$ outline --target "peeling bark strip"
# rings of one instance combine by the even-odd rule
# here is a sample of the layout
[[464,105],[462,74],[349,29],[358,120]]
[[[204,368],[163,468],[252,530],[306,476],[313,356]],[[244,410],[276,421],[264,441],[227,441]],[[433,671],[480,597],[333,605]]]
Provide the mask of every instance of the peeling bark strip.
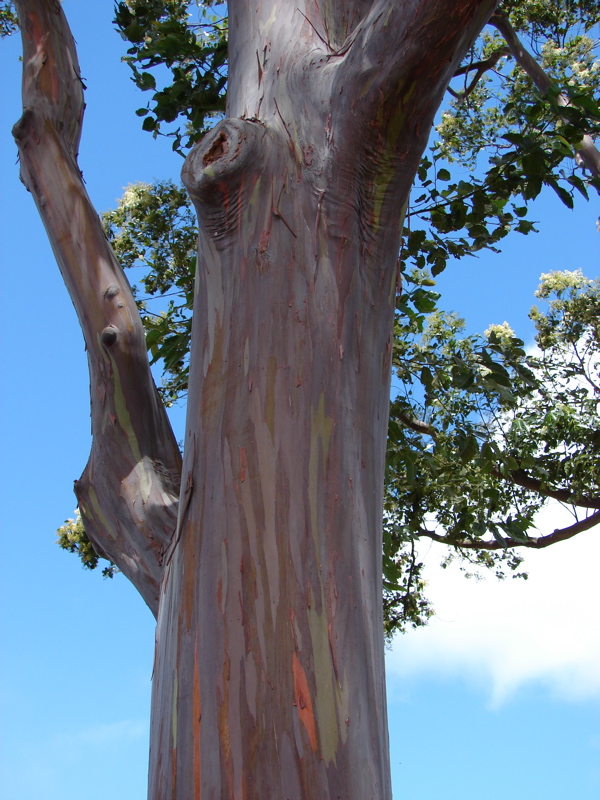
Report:
[[91,384],[92,451],[85,472],[75,487],[86,531],[98,553],[112,560],[131,580],[156,616],[162,575],[161,558],[176,525],[181,463],[179,452],[150,373],[141,322],[128,282],[116,261],[84,186],[76,160],[84,109],[83,90],[74,43],[59,3],[46,0],[16,1],[24,44],[23,115],[13,130],[19,149],[22,181],[34,197],[82,327],[88,355]]
[[[381,533],[384,455],[389,407],[390,353],[402,211],[445,86],[495,5],[492,0],[261,0],[231,0],[228,116],[189,155],[182,174],[198,213],[200,233],[181,505],[176,535],[171,538],[178,492],[178,455],[148,372],[141,330],[128,286],[110,254],[83,190],[74,159],[82,105],[74,100],[63,131],[53,98],[77,96],[78,75],[72,42],[56,3],[18,2],[26,41],[26,111],[20,137],[25,179],[36,197],[84,329],[91,360],[94,446],[81,495],[95,539],[129,575],[152,606],[160,583],[152,714],[149,797],[153,800],[281,800],[387,800],[391,797],[385,698],[381,582]],[[43,68],[40,53],[54,41]],[[54,75],[63,88],[53,94]]]

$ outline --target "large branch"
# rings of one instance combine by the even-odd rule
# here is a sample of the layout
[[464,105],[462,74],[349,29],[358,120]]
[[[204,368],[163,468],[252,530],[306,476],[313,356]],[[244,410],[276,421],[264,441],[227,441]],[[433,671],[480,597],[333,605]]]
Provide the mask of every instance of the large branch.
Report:
[[497,477],[509,480],[512,483],[544,496],[573,506],[577,506],[583,508],[600,509],[600,500],[590,497],[578,495],[566,489],[552,489],[543,485],[542,481],[531,476],[523,469],[511,471],[508,475],[502,474],[499,470],[495,471]]
[[455,72],[453,77],[457,77],[476,71],[479,77],[496,66],[499,60],[510,53],[510,49],[506,46],[503,46],[492,52],[490,56],[486,59],[475,62],[471,62],[458,68]]
[[343,170],[359,188],[360,213],[367,221],[364,249],[378,258],[372,235],[385,230],[390,238],[397,228],[400,207],[406,202],[421,155],[428,142],[434,118],[450,81],[468,49],[494,10],[496,0],[401,0],[392,4],[387,0],[378,0],[353,34],[351,44],[335,66],[332,96],[340,98],[332,110],[331,139],[338,150],[346,153],[348,164]]
[[497,550],[521,547],[533,549],[542,549],[558,542],[567,540],[582,532],[600,524],[600,510],[566,528],[555,529],[550,535],[538,537],[531,537],[524,541],[518,540],[507,536],[503,541],[495,540],[461,540],[445,535],[422,529],[418,533],[419,538],[429,538],[440,543],[445,544],[461,549],[484,550]]
[[55,0],[16,0],[23,40],[23,115],[13,130],[20,154],[22,180],[33,196],[45,226],[58,264],[76,309],[86,342],[91,382],[92,451],[86,469],[75,487],[86,532],[99,554],[113,560],[136,587],[155,614],[157,610],[163,555],[176,526],[181,464],[180,453],[150,373],[142,324],[128,283],[113,254],[86,191],[76,159],[84,108],[83,90],[74,42],[59,2]]
[[[490,19],[490,24],[494,26],[504,38],[515,60],[527,74],[541,94],[546,94],[552,86],[552,81],[535,59],[525,48],[517,35],[506,14],[497,11]],[[600,152],[596,147],[592,138],[586,134],[577,146],[577,155],[594,177],[600,177]],[[557,99],[559,106],[566,107],[570,105],[569,99],[563,94],[559,94]]]
[[[354,33],[346,62],[340,69],[340,80],[351,81],[359,92],[358,98],[353,98],[357,114],[372,120],[374,111],[383,103],[391,103],[396,137],[400,131],[398,124],[405,118],[415,115],[414,109],[437,110],[446,88],[468,49],[494,10],[497,0],[434,0],[428,3],[421,0],[401,0],[392,4],[387,0],[375,0],[369,15],[365,17]],[[417,118],[413,123],[419,129],[421,120]],[[426,79],[428,91],[421,91]]]
[[434,441],[438,441],[439,433],[436,428],[421,420],[398,411],[396,411],[395,414],[396,419],[402,424],[417,433],[431,437]]
[[[553,489],[544,485],[542,481],[530,475],[523,469],[517,469],[506,474],[497,468],[493,468],[493,474],[500,480],[505,480],[548,498],[554,499],[560,502],[581,508],[600,509],[600,500],[596,498],[577,494],[567,489]],[[394,414],[395,419],[406,427],[422,435],[426,435],[437,441],[440,433],[435,427],[395,409]]]
[[510,48],[503,46],[494,51],[487,59],[471,63],[457,69],[453,77],[457,77],[461,75],[467,75],[474,70],[476,74],[462,92],[455,92],[452,88],[448,87],[450,94],[461,102],[468,98],[473,91],[484,74],[495,67],[499,60],[510,53]]

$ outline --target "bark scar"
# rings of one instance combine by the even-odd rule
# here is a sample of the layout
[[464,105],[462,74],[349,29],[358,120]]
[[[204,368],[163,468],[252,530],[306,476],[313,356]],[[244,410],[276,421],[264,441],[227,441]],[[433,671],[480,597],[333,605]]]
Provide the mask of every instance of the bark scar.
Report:
[[229,152],[229,145],[228,138],[225,132],[221,131],[209,149],[207,153],[203,156],[202,161],[205,167],[212,163],[219,160]]
[[[281,198],[285,185],[287,178],[287,170],[276,203],[272,200],[272,212],[274,216],[282,221],[294,237],[297,238],[297,235],[283,216],[279,208]],[[272,197],[273,199],[273,188],[274,188],[272,183]]]
[[295,652],[292,655],[292,667],[294,686],[294,704],[297,708],[299,717],[307,733],[313,753],[317,750],[316,724],[311,697],[306,674]]
[[258,68],[258,84],[260,87],[262,80],[263,74],[263,70],[260,61],[258,50],[257,49],[256,53]]

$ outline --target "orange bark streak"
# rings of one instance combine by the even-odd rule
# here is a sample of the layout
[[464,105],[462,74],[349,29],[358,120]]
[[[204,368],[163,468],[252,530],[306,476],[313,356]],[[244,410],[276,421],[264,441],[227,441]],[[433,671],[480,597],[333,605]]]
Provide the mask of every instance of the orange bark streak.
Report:
[[294,688],[295,704],[297,707],[300,720],[304,726],[310,741],[314,753],[317,749],[316,732],[316,725],[313,710],[311,697],[305,672],[295,652],[292,657],[292,663],[294,682]]

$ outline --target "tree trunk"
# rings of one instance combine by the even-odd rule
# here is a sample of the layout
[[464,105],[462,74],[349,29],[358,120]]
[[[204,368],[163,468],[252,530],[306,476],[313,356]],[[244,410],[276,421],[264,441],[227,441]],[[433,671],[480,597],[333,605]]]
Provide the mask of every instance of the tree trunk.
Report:
[[[152,798],[190,797],[186,776],[193,775],[208,797],[389,797],[381,592],[381,528],[385,442],[387,429],[392,324],[396,284],[397,229],[386,262],[368,256],[353,207],[355,200],[327,190],[328,182],[313,179],[283,133],[258,122],[230,120],[218,126],[188,161],[184,178],[197,204],[201,227],[200,255],[179,540],[169,555],[160,607],[153,701],[152,748],[164,756],[152,761]],[[164,764],[165,752],[173,755],[174,763]],[[373,237],[374,255],[381,251]]]
[[[434,29],[418,15],[438,11],[433,4],[412,5],[412,21],[395,4],[385,3],[387,20],[366,3],[348,3],[336,12],[339,32],[306,5],[306,18],[292,5],[270,1],[249,12],[242,3],[231,4],[229,119],[216,127],[188,157],[182,176],[198,210],[200,236],[189,401],[178,538],[169,554],[158,623],[151,740],[151,797],[312,798],[389,798],[390,788],[384,675],[381,576],[383,469],[388,417],[392,332],[403,208],[452,64],[460,36],[471,39],[458,25],[445,60],[424,49],[428,36],[448,34],[443,14]],[[399,64],[394,51],[403,45],[406,57]]]
[[[381,588],[381,533],[384,453],[388,418],[392,332],[403,207],[445,87],[467,48],[494,8],[491,0],[339,0],[335,3],[231,0],[228,116],[189,155],[182,174],[198,213],[200,232],[185,449],[177,525],[172,537],[156,553],[152,579],[160,582],[152,712],[149,797],[153,800],[187,800],[203,798],[380,800],[391,797],[386,719]],[[151,466],[155,482],[169,450],[166,432],[155,454],[136,462]],[[119,507],[104,484],[98,507],[106,517],[119,516]],[[102,335],[89,330],[100,354],[127,343]],[[49,8],[53,3],[36,0],[32,5]],[[106,438],[99,422],[95,436]]]

